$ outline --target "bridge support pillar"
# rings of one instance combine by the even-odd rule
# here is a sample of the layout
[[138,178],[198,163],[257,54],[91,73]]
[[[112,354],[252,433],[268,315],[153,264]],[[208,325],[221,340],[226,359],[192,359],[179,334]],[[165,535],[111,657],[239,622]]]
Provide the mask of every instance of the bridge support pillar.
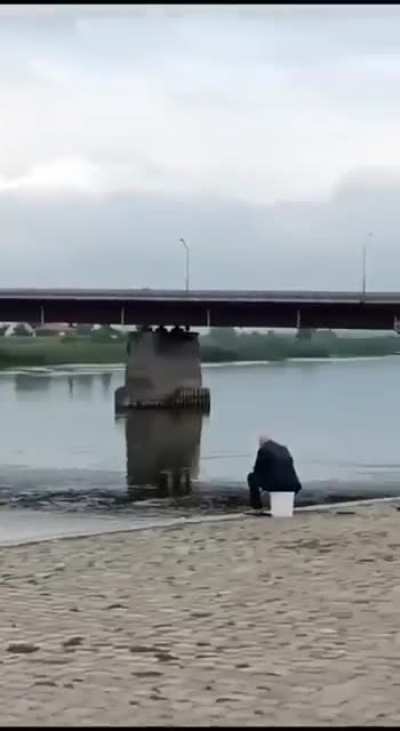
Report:
[[209,390],[202,387],[202,382],[198,334],[183,330],[177,327],[169,331],[161,327],[154,331],[146,329],[130,334],[128,340],[125,385],[116,390],[115,405],[117,411],[135,408],[193,408],[207,412],[210,407]]

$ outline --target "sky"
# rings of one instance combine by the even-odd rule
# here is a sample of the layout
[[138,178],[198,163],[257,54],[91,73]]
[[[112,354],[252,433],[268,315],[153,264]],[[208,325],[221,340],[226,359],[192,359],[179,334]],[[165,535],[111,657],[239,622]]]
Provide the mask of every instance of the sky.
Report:
[[400,290],[400,6],[378,5],[232,5],[40,6],[0,6],[0,287],[134,287],[183,288],[185,283],[185,252],[178,239],[184,237],[190,249],[190,287],[200,289],[361,289],[362,247],[367,244],[367,287],[371,290]]

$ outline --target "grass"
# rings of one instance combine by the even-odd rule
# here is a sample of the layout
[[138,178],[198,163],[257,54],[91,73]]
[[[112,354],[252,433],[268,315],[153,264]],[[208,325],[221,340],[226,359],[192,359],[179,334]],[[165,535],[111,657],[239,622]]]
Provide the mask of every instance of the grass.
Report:
[[99,342],[94,339],[83,336],[77,336],[72,338],[40,337],[33,338],[23,337],[1,338],[0,345],[0,367],[27,366],[40,366],[59,365],[71,363],[102,363],[107,364],[124,362],[126,358],[126,344],[125,340]]
[[[390,355],[400,351],[400,341],[397,336],[386,336],[359,338],[333,338],[328,342],[317,334],[311,341],[303,341],[291,336],[239,335],[234,342],[223,346],[212,342],[207,338],[200,338],[201,358],[203,362],[284,360],[296,357],[308,358],[370,356]],[[126,359],[126,338],[115,340],[100,339],[83,335],[64,338],[54,337],[20,337],[0,338],[0,368],[61,365],[75,363],[94,363],[103,364],[124,363]]]

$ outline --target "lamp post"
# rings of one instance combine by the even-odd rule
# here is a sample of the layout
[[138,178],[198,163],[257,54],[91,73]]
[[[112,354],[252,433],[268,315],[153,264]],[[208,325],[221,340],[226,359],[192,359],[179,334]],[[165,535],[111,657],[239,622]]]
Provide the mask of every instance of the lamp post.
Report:
[[185,249],[186,257],[186,265],[185,282],[185,286],[187,293],[189,290],[189,257],[190,251],[188,246],[184,238],[180,238],[179,241],[181,242]]
[[[362,292],[364,298],[366,294],[367,274],[367,242],[363,244],[362,257]],[[368,239],[370,240],[373,236],[372,232],[368,232]]]

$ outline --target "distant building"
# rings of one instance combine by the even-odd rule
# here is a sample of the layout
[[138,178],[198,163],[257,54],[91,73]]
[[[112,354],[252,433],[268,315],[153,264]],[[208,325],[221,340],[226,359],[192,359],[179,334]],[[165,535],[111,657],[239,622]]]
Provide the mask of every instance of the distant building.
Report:
[[7,326],[4,335],[5,337],[18,336],[26,336],[35,337],[35,330],[30,324],[26,323],[12,323]]
[[35,330],[36,336],[64,336],[69,333],[74,332],[74,329],[70,327],[69,323],[50,323],[39,326]]

